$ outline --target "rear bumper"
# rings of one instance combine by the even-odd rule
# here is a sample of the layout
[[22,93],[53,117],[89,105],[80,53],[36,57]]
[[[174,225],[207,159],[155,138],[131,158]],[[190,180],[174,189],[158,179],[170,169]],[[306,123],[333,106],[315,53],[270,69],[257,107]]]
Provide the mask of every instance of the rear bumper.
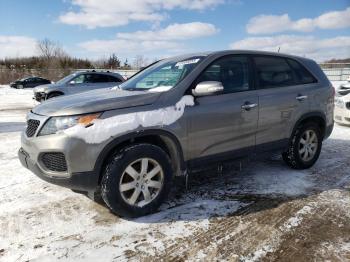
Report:
[[50,183],[68,188],[78,191],[87,192],[91,193],[96,191],[98,186],[98,181],[99,177],[98,173],[93,171],[89,172],[72,173],[69,177],[59,177],[51,176],[42,171],[37,164],[32,161],[27,153],[21,148],[18,152],[18,156],[20,161],[23,166],[30,170],[41,179]]
[[326,139],[330,136],[332,132],[334,127],[334,123],[330,124],[332,125],[327,126],[325,132],[324,139]]

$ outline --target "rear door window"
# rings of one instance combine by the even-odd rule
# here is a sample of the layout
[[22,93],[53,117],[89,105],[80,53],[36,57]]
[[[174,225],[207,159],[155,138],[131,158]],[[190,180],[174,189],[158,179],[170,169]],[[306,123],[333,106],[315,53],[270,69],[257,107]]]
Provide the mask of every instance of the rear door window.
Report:
[[122,80],[116,77],[112,76],[108,76],[108,82],[122,82]]
[[284,58],[279,57],[265,56],[255,57],[254,59],[257,77],[257,81],[258,87],[263,89],[266,88],[274,88],[286,86],[296,85],[297,83],[294,76],[294,73],[291,67]]
[[90,78],[89,82],[94,83],[102,83],[109,82],[109,77],[107,75],[101,74],[92,74],[91,76],[91,80]]

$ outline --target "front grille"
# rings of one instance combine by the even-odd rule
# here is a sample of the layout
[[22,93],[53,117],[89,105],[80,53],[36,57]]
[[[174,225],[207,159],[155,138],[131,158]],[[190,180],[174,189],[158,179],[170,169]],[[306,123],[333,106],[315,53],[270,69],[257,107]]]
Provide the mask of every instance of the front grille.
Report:
[[27,122],[27,126],[26,133],[27,137],[32,137],[35,133],[40,124],[40,121],[39,120],[29,119]]
[[41,156],[41,160],[44,165],[48,170],[53,171],[59,172],[63,172],[67,171],[67,166],[64,154],[63,153],[55,152],[52,152],[48,153],[43,153]]

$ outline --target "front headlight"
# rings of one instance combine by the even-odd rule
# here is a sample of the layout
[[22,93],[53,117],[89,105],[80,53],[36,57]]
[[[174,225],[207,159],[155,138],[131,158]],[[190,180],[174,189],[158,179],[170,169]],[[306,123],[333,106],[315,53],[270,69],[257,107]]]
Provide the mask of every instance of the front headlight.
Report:
[[95,113],[93,114],[89,114],[74,116],[69,116],[51,117],[44,125],[39,134],[39,136],[54,134],[58,132],[69,128],[74,126],[78,124],[81,124],[87,127],[88,126],[92,124],[93,120],[97,119],[101,114],[102,113]]

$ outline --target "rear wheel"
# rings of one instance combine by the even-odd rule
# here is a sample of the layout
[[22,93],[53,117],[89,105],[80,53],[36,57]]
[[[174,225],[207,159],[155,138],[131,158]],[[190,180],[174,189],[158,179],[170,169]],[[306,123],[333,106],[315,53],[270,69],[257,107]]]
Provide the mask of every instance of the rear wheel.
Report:
[[291,167],[295,169],[305,169],[310,167],[314,165],[318,158],[322,147],[322,138],[321,131],[318,125],[314,123],[308,123],[299,127],[294,134],[291,140],[288,150],[282,154],[284,161]]
[[136,217],[155,212],[168,195],[172,178],[172,172],[170,160],[168,156],[160,147],[148,144],[138,144],[126,148],[112,157],[105,169],[101,184],[101,194],[103,199],[109,208],[115,213],[122,216]]

